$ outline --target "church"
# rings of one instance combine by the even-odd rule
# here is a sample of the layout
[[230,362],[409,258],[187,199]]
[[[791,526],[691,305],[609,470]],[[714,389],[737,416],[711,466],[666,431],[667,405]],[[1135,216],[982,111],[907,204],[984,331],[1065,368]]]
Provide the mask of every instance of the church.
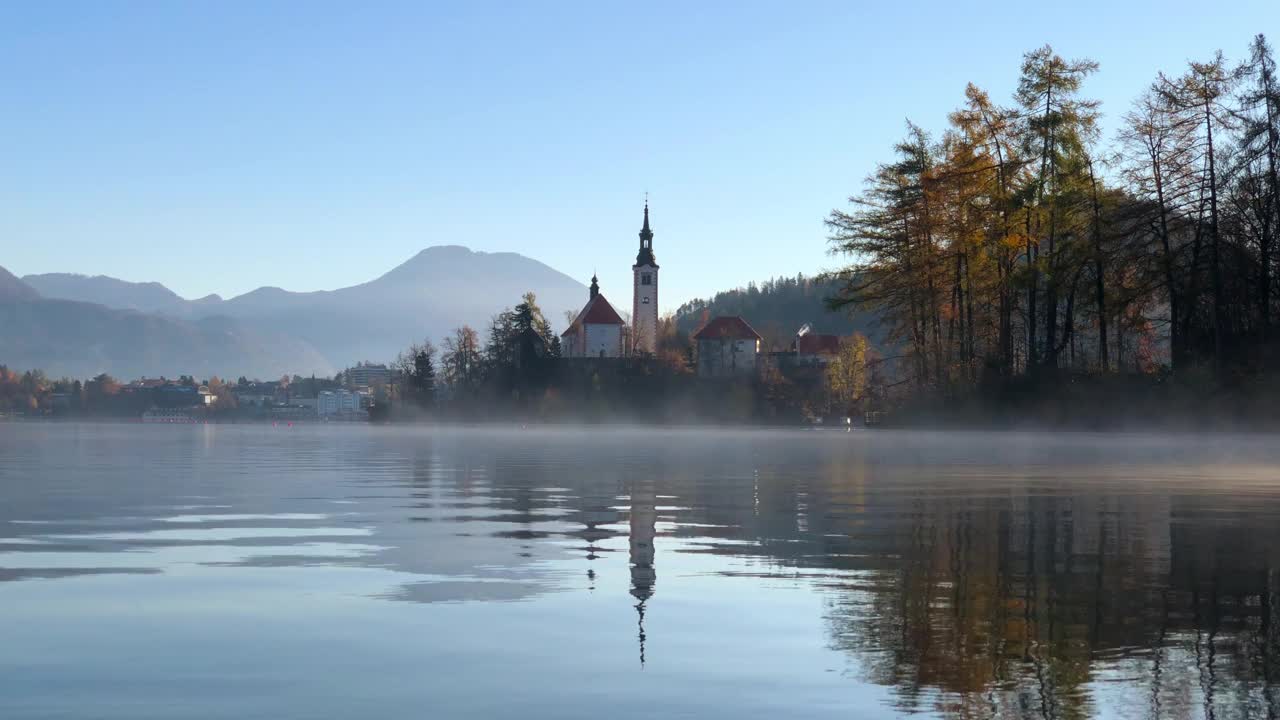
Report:
[[561,336],[561,353],[566,358],[612,358],[649,355],[656,353],[659,318],[658,303],[658,266],[654,256],[652,243],[654,234],[650,227],[648,203],[646,199],[642,228],[639,234],[640,245],[633,271],[633,298],[630,328],[600,291],[598,279],[593,275],[587,303]]

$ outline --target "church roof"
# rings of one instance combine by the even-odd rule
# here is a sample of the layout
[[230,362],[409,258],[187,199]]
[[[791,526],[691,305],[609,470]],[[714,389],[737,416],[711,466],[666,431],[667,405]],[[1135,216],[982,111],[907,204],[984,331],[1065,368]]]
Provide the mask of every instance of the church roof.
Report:
[[694,340],[713,339],[751,339],[760,340],[761,336],[740,316],[720,316],[711,320],[693,335]]
[[595,294],[589,301],[567,329],[561,335],[565,336],[575,333],[577,328],[586,324],[623,325],[625,324],[621,317],[602,294]]

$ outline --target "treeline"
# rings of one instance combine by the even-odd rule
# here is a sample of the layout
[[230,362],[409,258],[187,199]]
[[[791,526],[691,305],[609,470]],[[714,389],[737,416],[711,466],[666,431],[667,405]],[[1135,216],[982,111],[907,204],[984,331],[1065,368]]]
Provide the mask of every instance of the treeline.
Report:
[[41,370],[31,370],[20,373],[0,364],[0,414],[19,413],[25,414],[38,412],[42,406],[51,406],[51,397],[53,392],[60,387],[65,387],[68,392],[73,381],[63,381],[61,386],[47,377]]
[[797,331],[806,324],[816,333],[846,336],[862,333],[877,344],[881,337],[878,319],[874,313],[829,312],[827,299],[837,294],[844,284],[833,278],[798,275],[791,277],[778,277],[759,284],[750,283],[745,287],[719,292],[710,298],[690,300],[677,308],[674,319],[678,331],[687,334],[695,333],[710,317],[741,315],[764,337],[764,349],[784,349],[794,338]]
[[[150,387],[140,390],[128,387],[109,374],[101,373],[85,381],[66,377],[53,379],[37,368],[20,373],[0,364],[0,415],[80,417],[137,417],[150,408],[170,406],[175,398],[166,394],[166,387]],[[236,410],[235,384],[225,383],[217,376],[198,382],[193,376],[183,375],[170,382],[172,386],[195,389],[200,386],[206,387],[215,400],[206,408],[209,413],[224,413]]]
[[437,346],[429,340],[411,346],[393,362],[393,380],[385,397],[370,411],[371,421],[435,420],[440,421],[537,421],[794,424],[830,418],[839,420],[859,410],[880,386],[877,375],[867,367],[871,352],[864,337],[854,335],[828,365],[764,366],[756,374],[731,381],[698,377],[694,372],[695,350],[688,332],[680,328],[676,316],[662,318],[656,354],[604,360],[560,358],[560,342],[531,292],[519,304],[496,315],[483,335],[467,325],[456,329]]
[[694,420],[698,404],[693,399],[692,355],[687,334],[679,332],[672,318],[665,318],[659,331],[659,350],[654,356],[620,359],[606,363],[562,360],[560,339],[531,291],[525,294],[520,303],[495,315],[483,333],[469,326],[460,326],[441,341],[439,347],[429,339],[411,346],[392,363],[393,380],[386,396],[370,413],[373,421],[430,419],[456,421],[539,419],[587,419],[642,420],[670,419],[675,415]]
[[1105,138],[1099,127],[1100,104],[1088,96],[1087,83],[1099,66],[1089,59],[1066,60],[1047,46],[1025,54],[1014,102],[1002,105],[972,84],[939,137],[911,123],[889,161],[877,167],[848,210],[834,210],[827,219],[833,249],[851,259],[848,267],[828,278],[837,284],[830,306],[880,313],[901,353],[897,375],[916,392],[954,393],[988,384],[1061,385],[1065,379],[1121,373],[1159,375],[1218,389],[1263,376],[1276,357],[1276,241],[1280,226],[1280,94],[1272,49],[1259,34],[1243,62],[1231,63],[1220,53],[1174,73],[1158,75],[1126,111],[1120,131]]
[[531,410],[536,398],[546,391],[553,362],[560,357],[560,341],[531,291],[523,297],[521,303],[494,316],[483,340],[475,329],[464,324],[443,340],[438,351],[430,338],[403,351],[392,364],[393,378],[388,397],[370,413],[373,420],[422,416],[478,417],[518,410]]

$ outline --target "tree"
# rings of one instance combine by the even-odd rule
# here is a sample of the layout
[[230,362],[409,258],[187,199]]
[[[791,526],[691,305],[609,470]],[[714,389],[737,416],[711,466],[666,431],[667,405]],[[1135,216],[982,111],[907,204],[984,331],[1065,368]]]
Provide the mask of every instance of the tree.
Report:
[[454,330],[452,335],[444,340],[441,361],[441,367],[444,381],[454,393],[463,392],[472,393],[479,383],[483,362],[478,334],[469,326],[465,325]]
[[889,341],[906,341],[916,383],[922,386],[941,378],[941,362],[936,351],[941,337],[936,277],[938,257],[927,185],[932,168],[932,147],[925,132],[908,123],[908,136],[895,146],[896,161],[878,166],[863,194],[849,198],[855,209],[851,212],[833,210],[826,222],[831,232],[832,252],[854,258],[854,264],[828,275],[839,284],[829,304],[832,309],[869,309],[882,315],[889,327]]
[[108,410],[108,405],[119,392],[119,383],[110,375],[103,373],[94,377],[85,385],[86,405],[91,411],[102,412]]
[[[1097,71],[1097,63],[1089,59],[1066,61],[1047,45],[1025,55],[1016,96],[1028,119],[1023,138],[1025,152],[1037,155],[1039,167],[1032,185],[1027,188],[1027,199],[1034,211],[1027,216],[1026,263],[1029,272],[1028,293],[1028,361],[1032,368],[1041,363],[1056,369],[1060,348],[1058,330],[1060,297],[1064,290],[1063,279],[1071,275],[1072,248],[1060,245],[1067,214],[1073,210],[1073,190],[1082,176],[1085,143],[1094,132],[1098,102],[1080,99],[1078,93],[1087,77]],[[1045,280],[1043,348],[1036,348],[1037,296],[1041,277]]]
[[825,376],[833,410],[849,415],[854,414],[854,406],[863,399],[867,387],[868,369],[867,361],[868,347],[867,339],[861,335],[854,335],[842,340],[839,353],[827,365]]
[[436,378],[435,363],[434,358],[436,351],[434,345],[427,339],[422,344],[410,347],[411,366],[408,375],[410,390],[413,400],[420,408],[429,408],[435,406],[436,394],[435,384]]
[[207,384],[210,392],[214,396],[213,409],[224,412],[237,410],[238,406],[238,401],[233,386],[226,384],[218,376],[211,376]]
[[1240,99],[1239,117],[1242,121],[1241,152],[1240,164],[1245,172],[1244,184],[1252,185],[1254,201],[1246,206],[1254,217],[1258,241],[1258,310],[1260,317],[1260,339],[1264,344],[1270,341],[1273,257],[1276,238],[1280,231],[1280,117],[1280,84],[1276,77],[1276,65],[1271,49],[1264,35],[1258,34],[1250,46],[1250,59],[1237,71],[1237,75],[1250,81]]
[[392,364],[393,374],[402,379],[403,385],[401,391],[403,399],[422,409],[432,408],[436,403],[436,369],[435,364],[436,348],[428,339],[420,343],[414,343],[407,350],[400,353]]
[[1223,104],[1229,94],[1233,79],[1227,69],[1224,55],[1219,51],[1209,62],[1189,62],[1187,73],[1173,80],[1162,75],[1159,82],[1160,91],[1174,113],[1178,113],[1182,122],[1194,119],[1197,126],[1197,141],[1204,167],[1201,186],[1207,193],[1208,221],[1207,228],[1210,252],[1210,278],[1212,290],[1212,317],[1213,361],[1216,374],[1221,377],[1223,373],[1226,324],[1224,288],[1222,274],[1222,250],[1219,200],[1218,151],[1214,138],[1215,129],[1222,131],[1230,126],[1230,115]]
[[558,348],[558,342],[549,322],[538,304],[534,293],[526,292],[521,303],[494,316],[490,325],[486,356],[491,368],[500,373],[515,368],[528,366],[540,359],[549,356],[554,349]]
[[1015,258],[1019,242],[1014,230],[1014,221],[1019,205],[1014,189],[1024,166],[1019,150],[1019,128],[1017,111],[994,105],[987,93],[970,83],[966,88],[966,105],[951,114],[950,120],[960,141],[970,146],[968,163],[955,169],[988,186],[986,200],[978,199],[974,209],[978,213],[985,211],[987,228],[983,254],[993,265],[995,290],[997,297],[997,338],[991,353],[995,358],[1001,375],[1006,378],[1014,372],[1013,317],[1016,306],[1013,287]]
[[[1198,257],[1190,257],[1190,267],[1185,267],[1181,239],[1187,234],[1178,231],[1189,205],[1196,200],[1198,188],[1194,175],[1194,124],[1183,121],[1157,83],[1139,97],[1131,111],[1124,116],[1124,125],[1119,136],[1120,147],[1118,156],[1122,179],[1126,182],[1127,191],[1134,200],[1130,219],[1134,222],[1137,234],[1145,228],[1156,237],[1158,245],[1155,251],[1141,254],[1156,260],[1152,269],[1156,271],[1168,306],[1171,361],[1175,368],[1181,364],[1184,353],[1184,323],[1190,321],[1188,290],[1183,288],[1183,280],[1193,274]],[[1150,267],[1147,263],[1138,262],[1138,268]]]

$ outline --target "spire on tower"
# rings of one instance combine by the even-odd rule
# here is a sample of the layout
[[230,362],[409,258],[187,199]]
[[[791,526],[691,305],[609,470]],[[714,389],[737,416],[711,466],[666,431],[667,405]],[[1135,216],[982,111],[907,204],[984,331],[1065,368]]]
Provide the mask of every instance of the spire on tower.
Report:
[[591,280],[590,293],[589,297],[593,299],[598,296],[599,292],[599,288],[598,279],[594,273]]
[[658,267],[652,251],[652,241],[654,234],[650,229],[648,199],[646,191],[646,196],[644,208],[643,225],[639,234],[640,242],[640,246],[636,263],[636,267],[648,265],[649,266]]

